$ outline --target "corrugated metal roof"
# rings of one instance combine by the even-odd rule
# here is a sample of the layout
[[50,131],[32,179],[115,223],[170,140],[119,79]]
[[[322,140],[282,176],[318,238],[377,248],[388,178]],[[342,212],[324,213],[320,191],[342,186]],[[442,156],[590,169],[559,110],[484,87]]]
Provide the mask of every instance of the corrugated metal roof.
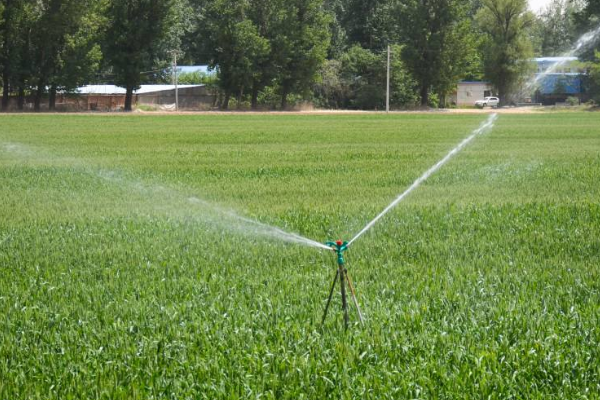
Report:
[[[87,86],[79,87],[76,91],[80,94],[91,94],[114,95],[126,95],[126,89],[115,85],[89,85]],[[175,90],[175,85],[141,85],[140,89],[134,91],[134,94],[144,94],[164,91]],[[178,85],[178,88],[181,89],[205,86],[203,85]]]
[[104,94],[108,95],[121,94],[125,94],[126,92],[125,88],[118,87],[114,85],[87,85],[89,86],[79,87],[77,90],[78,93],[83,94]]
[[[137,94],[144,94],[163,91],[175,90],[175,85],[141,85],[140,89],[134,92]],[[202,84],[195,85],[178,85],[179,89],[191,88],[196,87],[200,87],[205,86]]]

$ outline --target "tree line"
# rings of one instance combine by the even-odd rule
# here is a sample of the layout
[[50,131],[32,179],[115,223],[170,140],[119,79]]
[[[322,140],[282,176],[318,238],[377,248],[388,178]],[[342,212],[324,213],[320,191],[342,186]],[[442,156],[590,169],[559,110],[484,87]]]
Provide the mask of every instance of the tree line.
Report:
[[[264,107],[285,109],[292,103],[308,101],[325,108],[381,109],[385,103],[387,47],[392,47],[391,103],[393,107],[444,106],[459,80],[488,80],[494,85],[502,101],[506,101],[531,68],[530,57],[559,55],[570,47],[578,36],[600,21],[600,8],[595,0],[555,0],[538,16],[527,9],[527,0],[0,0],[0,76],[2,83],[2,110],[8,109],[10,97],[16,98],[17,108],[23,109],[26,98],[33,98],[33,108],[38,111],[47,99],[50,110],[55,107],[57,92],[72,91],[78,86],[91,83],[113,83],[126,88],[125,110],[131,110],[133,92],[140,84],[167,80],[165,72],[174,54],[185,64],[207,64],[217,72],[218,107]],[[596,53],[589,51],[583,56],[593,61]],[[592,81],[597,69],[592,68]]]

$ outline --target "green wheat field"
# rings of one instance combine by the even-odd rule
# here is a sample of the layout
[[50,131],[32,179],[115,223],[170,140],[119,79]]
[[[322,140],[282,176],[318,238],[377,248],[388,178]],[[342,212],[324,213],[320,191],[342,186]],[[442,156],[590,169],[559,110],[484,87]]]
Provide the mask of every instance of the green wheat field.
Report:
[[352,304],[350,310],[351,325],[346,332],[337,291],[324,327],[321,318],[336,267],[334,253],[280,240],[238,217],[248,218],[320,241],[351,238],[390,202],[488,117],[483,114],[173,115],[6,115],[0,117],[0,399],[600,399],[600,113],[584,112],[499,115],[494,131],[481,135],[355,243],[345,255],[366,322],[362,327]]

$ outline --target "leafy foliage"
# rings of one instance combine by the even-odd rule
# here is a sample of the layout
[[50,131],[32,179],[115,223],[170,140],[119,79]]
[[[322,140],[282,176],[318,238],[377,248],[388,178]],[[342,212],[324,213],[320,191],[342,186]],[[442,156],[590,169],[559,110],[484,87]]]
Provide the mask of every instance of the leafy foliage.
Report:
[[397,41],[398,37],[398,27],[395,10],[399,1],[393,0],[347,0],[343,9],[343,13],[340,17],[347,34],[349,44],[357,44],[364,48],[370,49],[374,51],[384,50],[388,45]]
[[[3,109],[7,109],[10,95],[18,94],[21,108],[26,93],[36,93],[36,109],[49,89],[49,105],[53,108],[53,95],[60,90],[68,91],[85,83],[114,83],[127,88],[126,108],[131,109],[132,91],[141,84],[162,81],[173,56],[177,55],[180,64],[208,64],[218,73],[219,105],[226,109],[232,99],[237,106],[287,108],[289,102],[313,101],[320,106],[381,108],[380,80],[383,72],[380,57],[388,45],[400,45],[402,66],[396,74],[406,81],[393,83],[392,96],[398,107],[412,106],[417,95],[422,105],[445,106],[458,81],[490,79],[505,98],[514,91],[517,82],[526,71],[524,60],[532,55],[531,43],[539,55],[557,54],[569,46],[578,31],[595,24],[599,15],[593,2],[556,0],[537,18],[526,12],[526,0],[124,0],[3,0],[0,4],[0,67],[3,90]],[[361,83],[348,81],[350,73],[346,68],[349,54],[359,64],[371,57],[372,65],[360,67],[367,73]],[[592,52],[583,56],[589,60],[593,58]],[[359,55],[359,47],[366,51]]]
[[419,92],[422,106],[428,106],[430,93],[433,89],[444,97],[464,74],[469,59],[468,54],[474,50],[469,21],[465,19],[468,8],[464,2],[457,0],[409,0],[400,4],[399,13],[402,24],[404,46],[403,55],[407,66],[419,85]]
[[[327,63],[321,72],[322,80],[316,87],[317,100],[319,105],[330,108],[371,109],[378,110],[385,109],[387,53],[382,51],[374,52],[355,45],[342,55],[339,60],[334,60]],[[392,46],[390,90],[391,92],[390,105],[395,108],[408,107],[415,104],[417,100],[415,93],[416,83],[407,71],[401,56],[402,46]]]
[[240,102],[245,90],[251,89],[255,75],[260,73],[258,66],[268,59],[271,49],[271,44],[265,37],[260,34],[257,27],[249,17],[250,2],[246,0],[217,0],[207,7],[206,30],[213,50],[211,61],[212,68],[218,68],[219,78],[219,83],[224,92],[224,100],[221,108],[227,109],[229,105],[229,99],[232,94],[237,95]]
[[109,24],[107,28],[105,47],[105,54],[112,68],[115,83],[124,86],[127,90],[125,109],[130,112],[133,90],[138,88],[142,81],[142,71],[152,69],[157,58],[165,55],[161,53],[161,41],[167,37],[169,19],[172,15],[173,0],[111,0],[107,10]]
[[540,56],[560,56],[572,46],[577,36],[574,16],[578,10],[576,3],[568,0],[552,0],[537,18],[535,22],[535,37],[539,39],[538,47],[537,51]]
[[497,88],[501,104],[506,104],[511,93],[518,85],[520,81],[531,68],[529,60],[533,54],[531,44],[528,39],[527,31],[533,25],[533,16],[527,9],[527,0],[483,0],[483,7],[477,15],[478,26],[481,31],[485,33],[485,40],[482,45],[483,49],[485,75]]
[[29,68],[25,68],[30,64],[28,59],[29,53],[28,49],[31,35],[28,27],[30,18],[29,14],[32,3],[25,0],[11,0],[1,2],[0,31],[1,48],[0,55],[0,65],[2,77],[3,87],[2,109],[7,111],[9,99],[9,94],[15,86],[21,88],[25,85],[22,79],[24,74],[29,72]]
[[213,74],[209,74],[198,71],[196,72],[192,72],[178,73],[178,82],[181,84],[216,84],[217,79]]
[[589,75],[587,81],[589,91],[595,103],[600,104],[600,52],[596,50],[595,54],[595,58],[594,62],[588,62]]
[[287,109],[288,94],[296,92],[305,97],[309,97],[310,91],[315,81],[318,77],[318,72],[325,60],[329,46],[330,36],[328,28],[330,20],[328,15],[322,7],[322,0],[280,0],[282,17],[278,29],[279,34],[273,40],[272,45],[275,52],[274,57],[278,72],[278,82],[281,98],[281,109]]

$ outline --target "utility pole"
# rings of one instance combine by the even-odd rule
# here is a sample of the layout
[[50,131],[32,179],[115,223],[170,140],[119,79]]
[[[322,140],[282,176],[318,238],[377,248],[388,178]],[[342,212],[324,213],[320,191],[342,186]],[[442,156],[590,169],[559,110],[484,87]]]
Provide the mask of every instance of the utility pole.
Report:
[[386,94],[386,113],[389,113],[390,109],[390,68],[391,50],[390,45],[388,45],[387,50],[387,73]]
[[177,60],[177,51],[173,51],[173,83],[175,87],[175,99],[176,111],[180,110],[179,109],[178,87]]

